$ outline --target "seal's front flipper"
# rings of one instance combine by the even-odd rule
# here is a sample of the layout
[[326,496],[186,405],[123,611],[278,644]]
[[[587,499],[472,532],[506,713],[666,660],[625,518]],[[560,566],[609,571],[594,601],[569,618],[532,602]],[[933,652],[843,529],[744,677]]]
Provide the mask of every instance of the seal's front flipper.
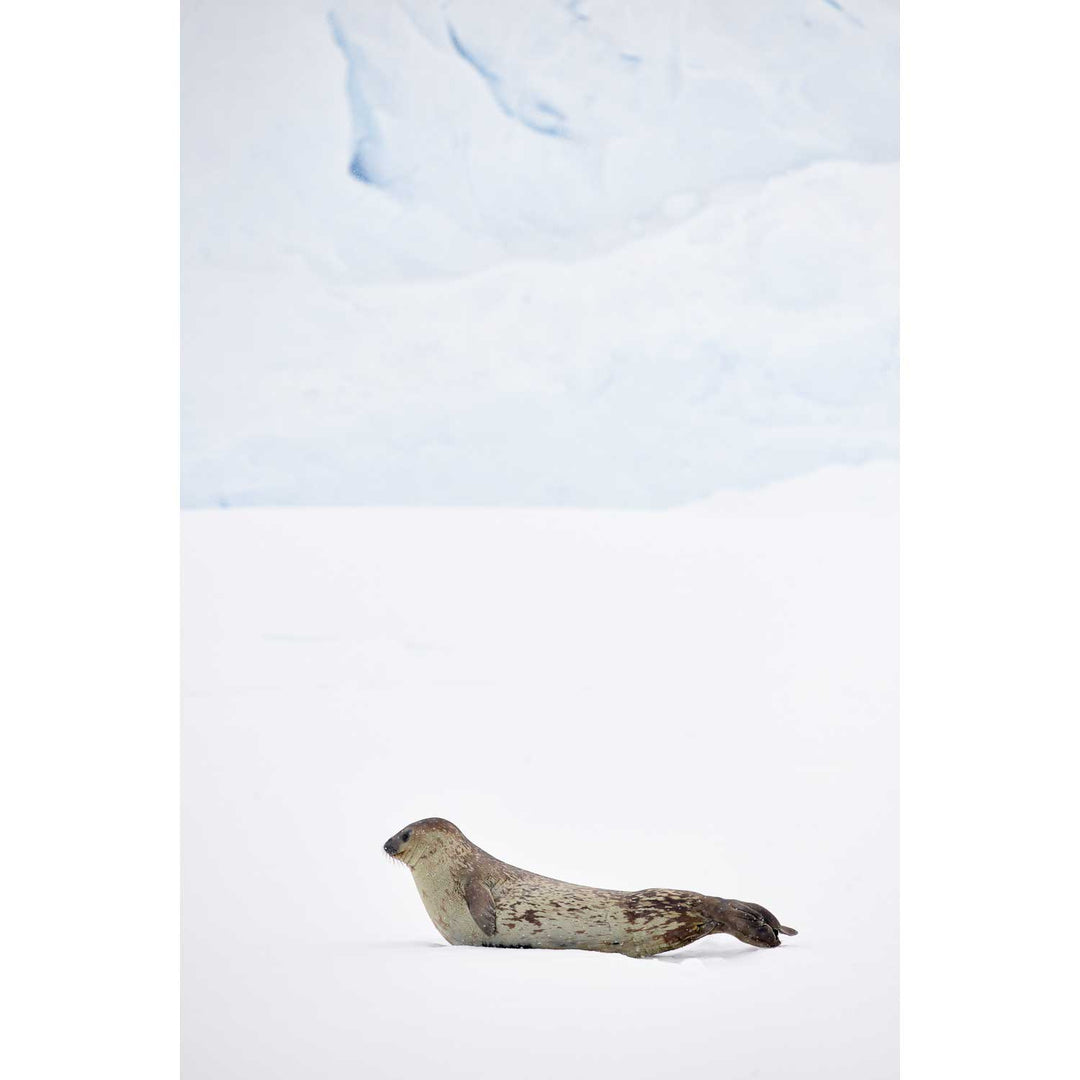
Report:
[[496,930],[496,913],[493,898],[489,888],[474,876],[466,883],[465,898],[470,912],[475,922],[485,935],[490,936],[494,935]]

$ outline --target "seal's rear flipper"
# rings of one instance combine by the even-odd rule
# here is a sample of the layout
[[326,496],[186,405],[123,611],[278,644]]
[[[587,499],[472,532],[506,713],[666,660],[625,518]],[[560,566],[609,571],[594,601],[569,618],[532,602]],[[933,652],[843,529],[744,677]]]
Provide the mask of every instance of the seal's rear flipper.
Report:
[[728,933],[747,944],[763,948],[778,947],[780,934],[792,936],[798,932],[791,928],[782,926],[769,910],[758,904],[718,898],[709,898],[708,915],[717,925],[717,932]]
[[790,936],[796,936],[799,932],[792,928],[780,925],[775,916],[767,909],[762,906],[755,903],[743,902],[744,906],[753,910],[763,917],[773,930],[774,929],[779,934]]

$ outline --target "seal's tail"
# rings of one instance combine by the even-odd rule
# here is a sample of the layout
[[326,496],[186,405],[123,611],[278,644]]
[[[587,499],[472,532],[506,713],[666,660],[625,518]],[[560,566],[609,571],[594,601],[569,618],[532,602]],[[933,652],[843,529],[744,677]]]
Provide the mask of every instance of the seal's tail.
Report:
[[782,925],[769,910],[755,903],[709,897],[706,902],[706,910],[709,918],[716,923],[717,928],[714,932],[731,934],[744,943],[764,948],[771,948],[780,945],[779,935],[795,936],[797,930]]

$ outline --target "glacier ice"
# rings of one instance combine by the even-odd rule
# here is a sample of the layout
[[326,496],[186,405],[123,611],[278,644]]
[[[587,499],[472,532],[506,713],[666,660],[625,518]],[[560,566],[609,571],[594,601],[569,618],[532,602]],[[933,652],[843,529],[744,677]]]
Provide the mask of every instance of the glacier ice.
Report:
[[355,130],[354,161],[363,161],[364,178],[404,197],[438,207],[466,228],[495,236],[513,255],[568,255],[604,245],[662,216],[665,198],[740,180],[758,180],[822,160],[886,161],[895,159],[897,147],[897,82],[894,11],[889,3],[857,3],[851,12],[837,4],[760,0],[745,2],[625,0],[569,4],[555,0],[402,0],[395,4],[345,0],[330,14],[335,36],[347,60],[349,101]]
[[183,29],[183,496],[187,505],[282,503],[450,503],[666,506],[839,463],[859,462],[896,453],[896,4],[879,0],[691,0],[669,4],[632,0],[346,0],[271,4],[233,0],[227,5],[187,5]]

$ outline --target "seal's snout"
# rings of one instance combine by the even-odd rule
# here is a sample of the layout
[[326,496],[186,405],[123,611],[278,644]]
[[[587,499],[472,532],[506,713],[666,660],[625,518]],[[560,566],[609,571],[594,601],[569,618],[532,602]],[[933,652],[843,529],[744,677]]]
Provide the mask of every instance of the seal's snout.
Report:
[[392,857],[397,857],[400,853],[402,848],[409,840],[413,830],[411,826],[390,838],[383,846],[384,851]]

